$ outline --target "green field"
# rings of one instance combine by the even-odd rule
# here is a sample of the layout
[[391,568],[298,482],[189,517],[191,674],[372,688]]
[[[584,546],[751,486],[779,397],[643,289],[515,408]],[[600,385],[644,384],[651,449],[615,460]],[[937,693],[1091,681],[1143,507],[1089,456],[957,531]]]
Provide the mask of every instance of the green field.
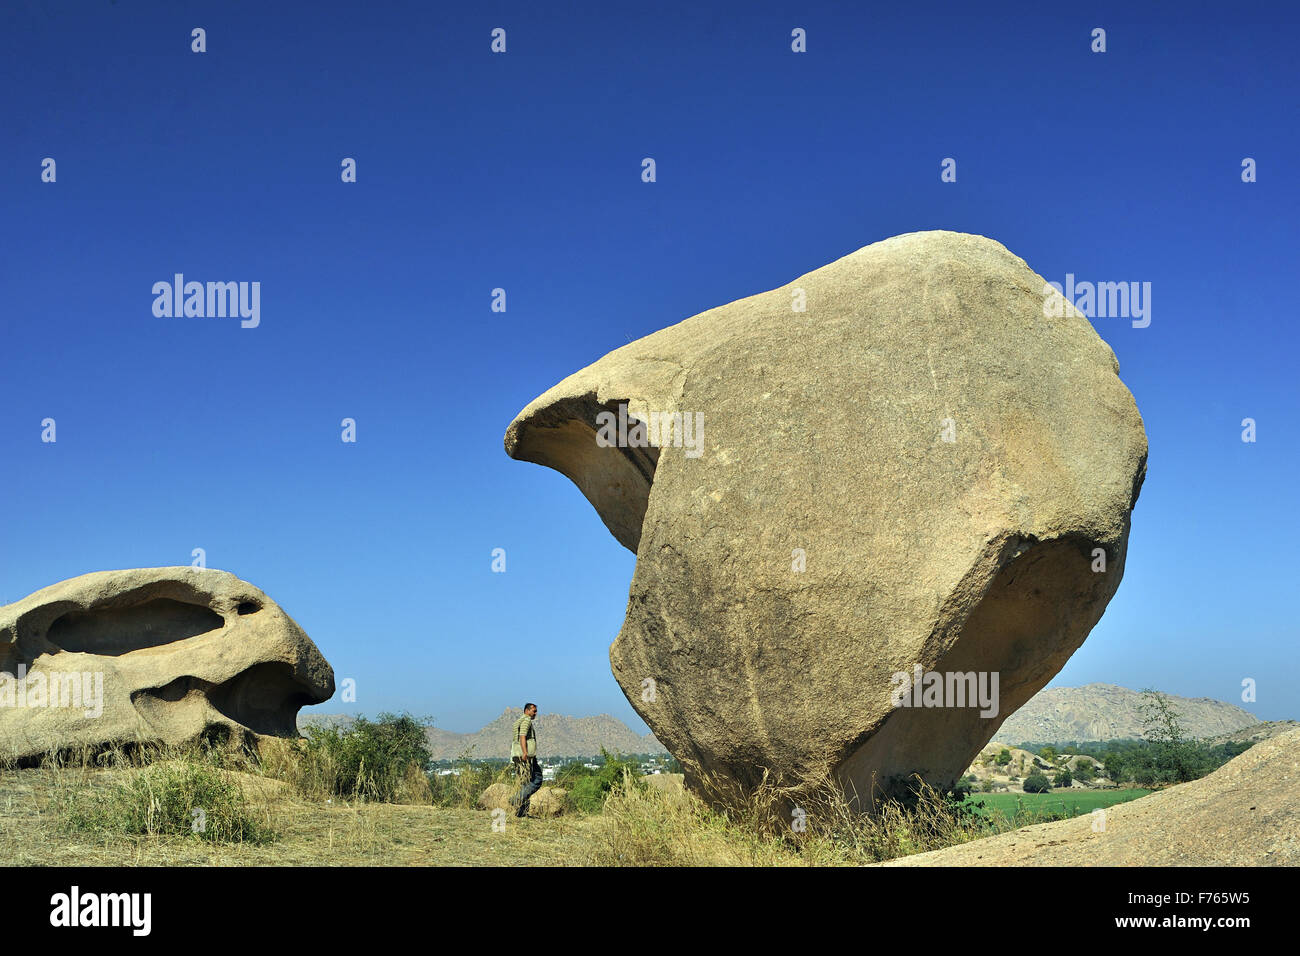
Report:
[[1150,793],[1148,789],[1125,789],[1121,790],[1065,791],[1037,794],[1003,793],[987,793],[971,794],[969,801],[983,804],[982,814],[988,814],[996,812],[1019,821],[1030,822],[1039,819],[1048,820],[1063,819],[1089,813],[1093,810],[1140,798]]

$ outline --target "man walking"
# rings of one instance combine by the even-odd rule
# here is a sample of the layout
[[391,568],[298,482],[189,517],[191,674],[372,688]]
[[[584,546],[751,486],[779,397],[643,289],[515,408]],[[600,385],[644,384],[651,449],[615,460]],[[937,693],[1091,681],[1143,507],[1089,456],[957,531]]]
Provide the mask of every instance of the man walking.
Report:
[[518,807],[516,816],[522,818],[527,816],[531,796],[541,787],[543,780],[542,771],[537,759],[537,749],[534,723],[538,710],[536,705],[530,702],[525,705],[524,712],[514,725],[511,747],[512,762],[518,776],[522,782],[520,789],[510,803]]

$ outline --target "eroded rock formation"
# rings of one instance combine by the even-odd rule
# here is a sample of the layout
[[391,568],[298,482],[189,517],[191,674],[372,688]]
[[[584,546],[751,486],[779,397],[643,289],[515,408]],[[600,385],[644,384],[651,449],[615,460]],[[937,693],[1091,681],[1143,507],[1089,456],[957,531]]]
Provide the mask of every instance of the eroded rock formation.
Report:
[[261,590],[227,572],[189,567],[100,571],[58,583],[0,609],[0,751],[19,758],[33,758],[52,750],[147,742],[181,744],[206,735],[252,744],[261,736],[296,736],[296,715],[301,706],[326,701],[334,692],[333,671],[301,627]]
[[[752,787],[767,769],[785,784],[832,771],[865,802],[915,773],[940,786],[951,783],[1011,713],[1047,683],[1095,626],[1123,574],[1130,518],[1145,472],[1147,446],[1142,421],[1112,351],[1074,308],[1045,308],[1046,281],[998,242],[967,234],[925,231],[873,244],[774,290],[720,306],[622,347],[564,380],[524,408],[504,436],[508,455],[556,468],[573,480],[618,540],[638,555],[624,625],[610,650],[612,669],[630,702],[685,768],[689,785],[707,790],[708,775]],[[898,676],[919,666],[924,672],[997,674],[997,714],[973,706],[895,707]],[[654,446],[629,427],[611,445],[609,424],[624,405],[632,421],[656,422]],[[697,425],[695,452],[669,434],[676,415]]]

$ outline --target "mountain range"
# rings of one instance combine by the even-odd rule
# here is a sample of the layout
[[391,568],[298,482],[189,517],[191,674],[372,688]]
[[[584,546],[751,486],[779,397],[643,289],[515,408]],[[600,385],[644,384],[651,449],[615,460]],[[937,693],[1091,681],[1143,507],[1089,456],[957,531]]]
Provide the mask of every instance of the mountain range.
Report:
[[[541,757],[583,757],[599,755],[602,747],[611,753],[666,754],[666,749],[650,734],[639,735],[616,717],[606,714],[582,717],[540,713],[536,722],[538,752]],[[511,707],[486,726],[472,733],[457,733],[433,727],[424,729],[434,760],[453,759],[468,751],[477,759],[509,757],[511,730],[523,710]],[[299,731],[312,726],[350,727],[354,719],[338,714],[299,714]]]
[[[1008,744],[1031,743],[1037,745],[1143,737],[1142,695],[1136,691],[1102,682],[1075,688],[1059,687],[1044,689],[1006,720],[992,740]],[[543,713],[537,718],[538,752],[543,757],[582,757],[599,755],[602,747],[612,753],[667,753],[651,733],[639,735],[620,720],[607,714],[580,717]],[[1167,695],[1187,736],[1204,739],[1261,739],[1290,728],[1289,722],[1263,722],[1239,706],[1209,698],[1189,698]],[[428,726],[426,734],[434,760],[453,759],[468,751],[476,758],[508,757],[512,726],[523,711],[512,706],[483,728],[471,733],[456,733]],[[353,718],[338,714],[299,714],[299,730],[313,726],[351,726]]]
[[[997,742],[1048,744],[1143,737],[1144,727],[1140,706],[1143,702],[1142,694],[1116,685],[1093,683],[1076,688],[1060,687],[1044,689],[1008,718],[992,739]],[[1238,706],[1210,698],[1189,698],[1166,695],[1187,737],[1210,738],[1233,733],[1260,723],[1258,718]]]

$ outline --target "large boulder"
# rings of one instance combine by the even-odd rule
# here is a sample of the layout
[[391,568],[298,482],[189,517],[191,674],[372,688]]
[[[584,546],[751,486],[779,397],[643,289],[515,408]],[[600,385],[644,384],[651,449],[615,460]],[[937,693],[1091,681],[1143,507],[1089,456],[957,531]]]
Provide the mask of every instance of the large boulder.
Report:
[[[688,785],[714,796],[768,779],[793,786],[831,771],[866,804],[916,773],[935,785],[950,785],[1011,713],[1047,683],[1095,626],[1123,573],[1130,515],[1145,473],[1147,443],[1134,399],[1119,378],[1117,358],[1088,322],[1016,256],[992,239],[949,232],[924,232],[875,243],[774,290],[717,307],[613,351],[527,404],[505,432],[507,454],[558,469],[578,485],[618,541],[638,554],[624,625],[609,651],[613,670],[629,701],[684,767]],[[894,705],[918,669],[999,677],[997,707]],[[683,434],[671,415],[696,427]]]
[[49,751],[145,743],[181,745],[203,738],[254,746],[265,737],[295,737],[298,708],[330,699],[334,691],[333,670],[298,624],[261,590],[227,572],[188,566],[96,572],[58,583],[0,609],[0,753],[27,760]]

